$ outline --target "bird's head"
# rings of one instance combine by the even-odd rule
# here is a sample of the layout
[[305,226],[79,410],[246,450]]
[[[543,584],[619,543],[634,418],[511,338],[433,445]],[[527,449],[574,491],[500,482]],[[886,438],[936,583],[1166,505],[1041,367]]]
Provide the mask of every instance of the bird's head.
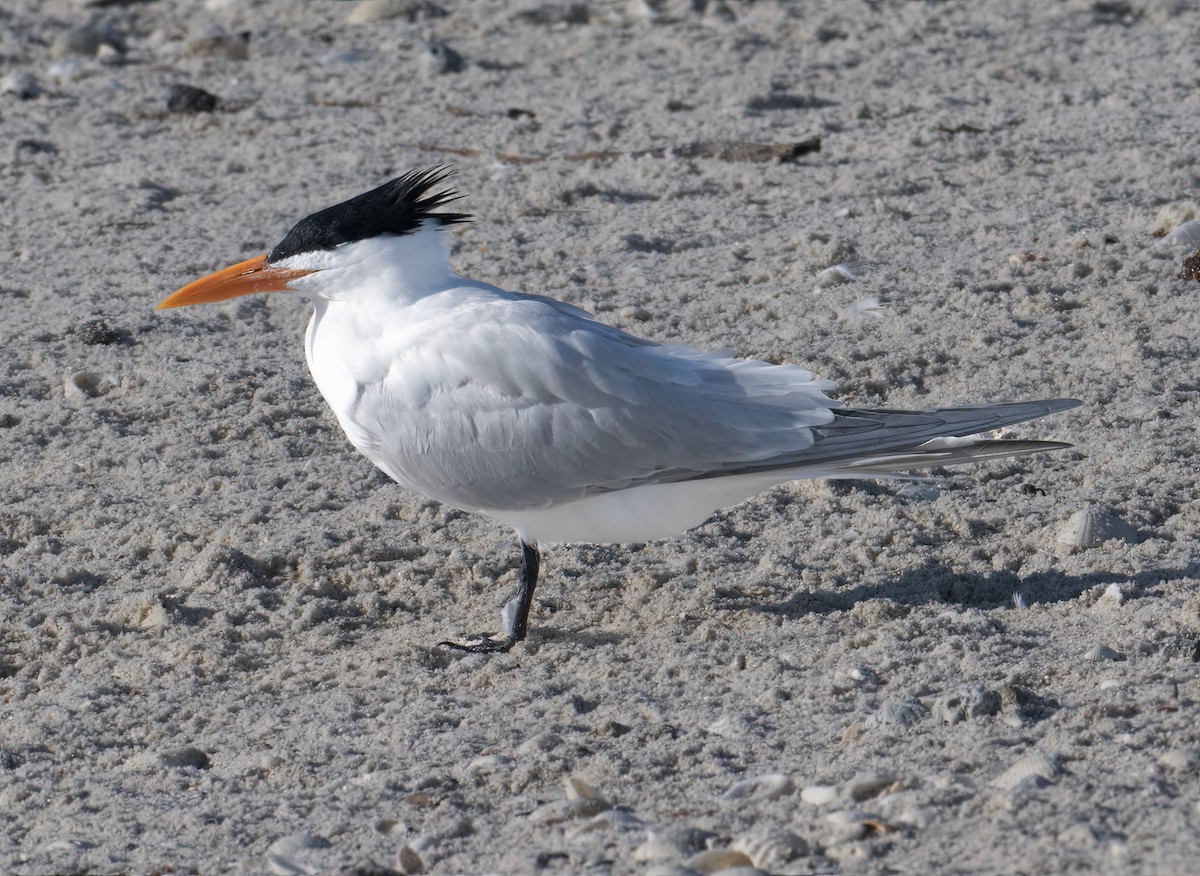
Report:
[[[330,285],[318,282],[317,276],[341,268],[351,268],[371,258],[372,253],[386,248],[387,241],[415,234],[428,225],[442,227],[470,220],[468,214],[431,212],[460,196],[452,189],[430,192],[446,180],[452,171],[442,165],[428,170],[410,172],[364,194],[311,215],[296,224],[271,251],[210,274],[179,289],[159,304],[158,309],[217,302],[257,292],[299,291],[320,294]],[[333,285],[345,288],[349,277]]]

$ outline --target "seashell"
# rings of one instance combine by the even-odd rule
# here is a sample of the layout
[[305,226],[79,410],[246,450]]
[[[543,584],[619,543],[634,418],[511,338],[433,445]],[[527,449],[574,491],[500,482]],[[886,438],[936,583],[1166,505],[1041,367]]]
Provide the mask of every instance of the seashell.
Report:
[[0,93],[7,94],[12,94],[23,100],[35,98],[45,93],[44,89],[32,74],[18,74],[14,73],[0,80]]
[[773,829],[756,829],[747,834],[735,838],[731,845],[732,850],[744,853],[752,861],[752,866],[772,873],[779,872],[780,868],[796,858],[807,855],[811,852],[805,839],[790,831]]
[[745,779],[736,783],[721,795],[722,799],[730,800],[745,799],[753,799],[774,800],[792,791],[794,787],[791,778],[783,774],[775,773]]
[[378,834],[407,833],[407,826],[403,823],[396,819],[388,817],[383,817],[375,821],[372,829]]
[[749,737],[752,731],[749,719],[741,715],[727,715],[722,716],[705,728],[707,733],[725,738],[738,740]]
[[1048,783],[1057,776],[1061,769],[1059,757],[1036,751],[1026,754],[993,780],[992,785],[1000,789],[1011,790],[1024,783],[1032,783],[1036,788]]
[[889,701],[883,704],[874,717],[874,722],[884,725],[908,727],[916,724],[928,714],[928,710],[919,701],[911,700]]
[[709,874],[736,867],[752,867],[753,863],[750,857],[743,852],[731,849],[715,849],[698,853],[687,860],[684,866],[703,874]]
[[1151,249],[1158,251],[1169,249],[1195,249],[1200,248],[1200,220],[1190,220],[1180,224],[1153,244]]
[[840,810],[827,814],[826,819],[832,827],[826,845],[831,845],[855,841],[872,834],[884,834],[894,832],[897,828],[876,815],[854,810]]
[[823,270],[816,275],[814,292],[846,283],[858,278],[862,272],[862,266],[860,262],[850,261],[831,266]]
[[1189,775],[1194,774],[1200,763],[1200,757],[1194,749],[1174,749],[1163,754],[1157,762],[1166,769]]
[[315,876],[320,872],[320,868],[294,859],[284,855],[268,854],[267,861],[269,871],[277,876]]
[[632,829],[642,827],[643,823],[637,816],[627,810],[619,809],[608,809],[591,818],[573,830],[572,835],[580,835],[599,831]]
[[331,848],[330,841],[319,835],[301,832],[276,839],[267,849],[267,862],[271,871],[282,876],[310,876],[319,872],[320,868],[301,860],[297,856],[309,851]]
[[940,495],[940,490],[928,482],[917,480],[908,482],[897,491],[896,495],[910,500],[927,502],[937,500]]
[[45,69],[45,77],[51,81],[62,84],[81,79],[92,74],[94,70],[92,66],[86,63],[80,57],[68,57],[54,63]]
[[667,860],[677,860],[686,855],[693,855],[704,849],[708,841],[716,837],[713,833],[693,828],[655,828],[647,831],[647,839],[633,851],[633,860],[640,862],[647,862]]
[[550,802],[537,807],[530,812],[528,817],[532,820],[547,825],[556,825],[581,818],[591,818],[611,807],[606,801],[599,801],[583,799],[569,799]]
[[1095,646],[1087,651],[1084,655],[1085,659],[1095,662],[1108,661],[1123,661],[1126,659],[1125,655],[1107,646],[1101,644]]
[[1085,548],[1094,547],[1113,539],[1135,544],[1139,537],[1136,529],[1123,521],[1113,512],[1105,508],[1097,506],[1090,506],[1076,512],[1061,526],[1056,535],[1057,541],[1064,544]]
[[393,18],[404,17],[414,20],[419,12],[422,4],[413,0],[364,0],[364,2],[357,3],[347,16],[346,21],[352,24],[362,24],[373,23]]
[[600,791],[581,778],[574,776],[569,776],[563,779],[567,800],[584,800],[602,803],[607,807],[611,806]]
[[172,769],[194,768],[192,769],[206,770],[210,768],[211,764],[209,755],[203,751],[193,746],[183,746],[161,752],[158,757],[158,764],[165,768]]
[[818,785],[807,786],[802,790],[800,796],[803,801],[815,805],[820,806],[835,801],[840,795],[840,790],[838,786],[834,785]]
[[822,856],[841,865],[852,864],[857,868],[864,862],[869,860],[873,857],[873,853],[868,844],[856,841],[830,843],[823,851]]
[[841,737],[842,742],[848,742],[857,738],[865,730],[865,723],[857,721],[847,726]]
[[463,777],[481,775],[486,775],[505,770],[514,762],[512,757],[492,754],[493,755],[482,755],[474,759],[464,767],[461,774]]
[[878,297],[870,296],[854,302],[843,310],[841,317],[844,321],[852,325],[858,324],[870,319],[882,319],[881,303]]
[[60,32],[56,38],[52,47],[53,57],[62,58],[70,56],[95,57],[102,47],[106,46],[123,53],[126,48],[126,42],[122,34],[110,25],[84,25]]
[[954,725],[968,718],[974,718],[996,714],[1000,710],[1001,698],[998,692],[976,685],[963,685],[955,690],[942,694],[933,701],[931,711],[945,723]]
[[1200,212],[1200,205],[1193,201],[1181,201],[1167,204],[1160,208],[1157,213],[1151,229],[1156,236],[1165,234],[1177,226],[1189,220],[1196,219]]
[[849,797],[857,803],[877,796],[885,790],[892,791],[901,790],[903,786],[894,775],[875,773],[865,773],[856,777],[847,783],[846,787]]
[[187,49],[190,54],[199,57],[213,57],[239,61],[243,61],[249,59],[251,32],[245,31],[231,34],[219,25],[214,25],[208,27],[187,44]]
[[405,876],[415,876],[426,872],[426,866],[419,853],[411,846],[406,844],[397,852],[397,870]]
[[878,674],[872,669],[868,667],[858,666],[854,666],[849,669],[846,674],[853,682],[860,684],[869,684],[873,686],[877,685],[879,682]]
[[64,381],[64,394],[67,399],[77,400],[91,398],[104,395],[113,387],[113,382],[104,376],[89,371],[77,371],[67,377]]

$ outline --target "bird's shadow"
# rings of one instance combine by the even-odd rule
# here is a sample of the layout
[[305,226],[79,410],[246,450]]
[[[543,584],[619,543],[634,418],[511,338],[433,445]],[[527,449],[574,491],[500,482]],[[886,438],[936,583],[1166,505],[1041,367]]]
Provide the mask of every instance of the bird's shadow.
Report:
[[1165,580],[1197,577],[1200,573],[1200,562],[1176,569],[1151,569],[1131,574],[1099,571],[1075,575],[1052,570],[1021,575],[1008,569],[985,573],[961,572],[944,563],[930,562],[882,582],[840,587],[834,581],[828,589],[796,591],[783,601],[732,595],[718,597],[719,607],[745,610],[790,618],[847,611],[857,604],[872,599],[885,599],[904,605],[940,604],[979,608],[993,608],[1013,604],[1016,593],[1027,604],[1048,604],[1072,601],[1095,586],[1116,584],[1131,598],[1150,595],[1158,584]]

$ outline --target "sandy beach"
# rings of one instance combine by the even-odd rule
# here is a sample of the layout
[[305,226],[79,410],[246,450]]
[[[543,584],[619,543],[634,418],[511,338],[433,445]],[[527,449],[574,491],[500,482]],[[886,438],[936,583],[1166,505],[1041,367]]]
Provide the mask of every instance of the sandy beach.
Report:
[[[1181,277],[1200,214],[1200,16],[1178,0],[992,2],[335,0],[13,0],[0,9],[0,220],[5,245],[0,303],[0,871],[7,873],[465,874],[1192,873],[1200,852],[1200,376],[1200,283]],[[298,219],[408,171],[446,163],[474,221],[451,231],[452,264],[464,276],[568,301],[640,336],[808,367],[850,405],[916,408],[1040,398],[1077,397],[1081,408],[1005,430],[1005,435],[1073,442],[1071,450],[937,472],[928,481],[794,482],[722,512],[681,538],[644,544],[547,546],[529,639],[506,654],[474,657],[436,647],[438,641],[496,627],[520,559],[511,531],[400,489],[353,450],[309,378],[302,339],[310,308],[299,296],[258,296],[162,313],[154,306],[189,280],[270,249]]]

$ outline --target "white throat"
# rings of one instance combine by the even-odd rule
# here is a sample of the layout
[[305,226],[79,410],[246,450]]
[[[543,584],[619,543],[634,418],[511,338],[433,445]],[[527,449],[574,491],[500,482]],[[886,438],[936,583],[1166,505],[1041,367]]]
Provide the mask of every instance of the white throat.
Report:
[[362,302],[373,301],[406,304],[454,285],[459,280],[449,266],[448,251],[443,231],[434,223],[426,222],[416,231],[402,236],[386,235],[340,245],[335,250],[304,253],[281,261],[279,266],[315,271],[293,282],[292,287],[296,292],[331,301]]

